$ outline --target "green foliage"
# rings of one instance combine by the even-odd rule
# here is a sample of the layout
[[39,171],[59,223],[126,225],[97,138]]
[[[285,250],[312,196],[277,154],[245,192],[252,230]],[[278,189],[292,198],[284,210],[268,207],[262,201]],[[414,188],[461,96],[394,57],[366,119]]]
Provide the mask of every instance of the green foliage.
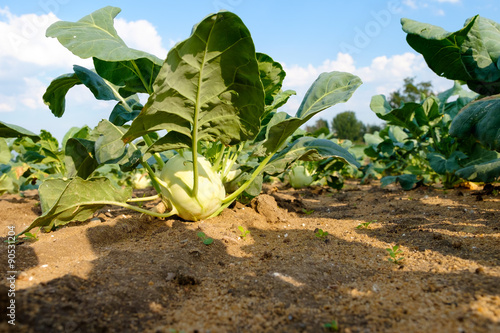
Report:
[[315,137],[318,137],[323,135],[326,136],[331,133],[330,132],[328,122],[324,119],[321,118],[316,121],[314,125],[306,126],[306,131]]
[[356,118],[356,114],[352,111],[346,111],[338,114],[333,118],[332,124],[332,128],[334,132],[339,139],[346,139],[355,142],[362,140],[362,132],[364,128],[364,124]]
[[331,320],[333,321],[324,324],[323,327],[328,330],[331,331],[339,331],[339,326],[337,321],[335,320]]
[[203,244],[208,245],[212,244],[213,243],[213,239],[209,237],[203,232],[201,232],[201,231],[197,233],[197,237],[198,237],[202,240]]
[[355,228],[358,229],[370,229],[370,225],[375,222],[377,222],[377,220],[371,220],[373,221],[362,222]]
[[[282,66],[268,55],[256,52],[250,33],[239,17],[230,12],[224,11],[207,16],[193,28],[192,35],[170,50],[164,61],[143,51],[128,48],[113,27],[114,19],[121,9],[114,7],[104,7],[75,22],[56,22],[47,29],[47,36],[55,38],[72,53],[82,58],[93,58],[94,70],[74,65],[73,72],[59,76],[51,82],[44,95],[44,101],[55,116],[60,117],[66,112],[65,98],[68,91],[78,84],[89,89],[96,99],[115,102],[108,120],[102,120],[96,128],[70,129],[60,146],[47,132],[38,136],[14,125],[0,124],[0,134],[15,141],[0,140],[0,161],[10,163],[0,166],[0,191],[15,191],[18,185],[8,173],[25,174],[33,161],[53,169],[42,169],[54,179],[44,181],[40,188],[42,214],[24,232],[40,226],[47,230],[77,220],[84,220],[104,205],[116,205],[154,216],[164,218],[175,214],[190,221],[217,215],[237,198],[257,196],[260,192],[264,177],[281,174],[298,160],[317,161],[332,159],[358,167],[358,162],[346,149],[326,139],[306,138],[296,134],[301,126],[321,111],[338,103],[347,101],[362,82],[356,75],[340,72],[322,73],[308,90],[294,117],[278,110],[296,92],[280,90],[285,74]],[[144,175],[145,171],[168,211],[163,213],[143,209],[139,198],[130,198],[134,175]],[[220,197],[213,207],[203,209],[206,202],[202,194],[212,192],[211,184],[204,182],[208,173],[219,175],[223,184],[220,193],[227,189],[228,195]],[[182,163],[188,176],[179,176],[176,182],[158,176],[169,162],[182,155],[193,156]],[[179,184],[190,202],[185,209],[174,199],[181,196],[169,195]],[[20,150],[21,165],[15,171],[11,166],[12,150]],[[139,100],[137,93],[146,93],[150,97],[143,107]],[[200,213],[185,213],[194,207],[201,207]]]
[[314,231],[315,236],[320,239],[325,239],[329,234],[328,232],[321,230],[323,229],[316,228]]
[[[388,125],[383,131],[370,135],[365,135],[365,140],[369,145],[365,152],[373,161],[373,170],[384,176],[381,182],[384,186],[393,182],[398,182],[406,190],[412,189],[417,182],[428,183],[439,181],[448,188],[465,180],[474,180],[481,179],[490,181],[495,178],[488,178],[484,172],[480,175],[460,171],[464,168],[498,159],[500,155],[490,151],[479,143],[470,140],[460,142],[450,134],[450,125],[459,110],[476,96],[462,89],[459,83],[455,83],[454,87],[435,96],[428,97],[420,103],[410,102],[404,104],[401,108],[393,109],[383,95],[373,96],[371,103],[371,107],[378,117],[386,121]],[[449,101],[452,96],[457,96],[457,99]]]
[[386,248],[386,252],[387,251],[390,258],[388,258],[388,261],[395,264],[399,265],[404,259],[405,258],[401,256],[403,253],[403,251],[401,250],[399,245],[396,245],[390,248]]
[[[500,151],[500,133],[499,129],[500,119],[499,107],[500,81],[500,24],[491,20],[476,15],[466,21],[463,28],[455,32],[448,32],[440,27],[405,19],[401,21],[403,29],[407,34],[407,40],[410,46],[423,55],[429,67],[438,75],[463,82],[472,90],[487,97],[480,98],[472,103],[465,103],[450,115],[452,119],[449,135],[458,137],[461,141],[460,146],[477,140],[484,146],[475,151],[475,160],[462,163],[458,160],[464,160],[463,156],[455,155],[455,161],[449,161],[450,156],[445,156],[446,164],[462,167],[455,171],[458,176],[475,181],[491,182],[496,180],[500,177],[499,158],[484,148]],[[469,151],[463,151],[467,156]]]
[[240,233],[239,237],[243,239],[249,234],[250,234],[250,231],[245,229],[243,226],[239,226],[237,227],[240,232]]
[[500,70],[498,62],[500,58],[500,25],[496,22],[476,15],[466,21],[463,28],[453,33],[446,31],[440,27],[403,18],[401,21],[403,30],[407,33],[407,41],[410,46],[423,55],[430,69],[440,76],[453,80],[465,81],[471,90],[484,95],[491,95],[500,93]]

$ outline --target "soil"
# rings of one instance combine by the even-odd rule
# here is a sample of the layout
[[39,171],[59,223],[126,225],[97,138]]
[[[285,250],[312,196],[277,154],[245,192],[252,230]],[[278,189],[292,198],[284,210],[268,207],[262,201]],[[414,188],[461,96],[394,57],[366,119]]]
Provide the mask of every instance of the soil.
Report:
[[[280,186],[270,186],[248,205],[238,204],[212,219],[189,223],[175,218],[163,220],[148,217],[116,207],[105,207],[92,220],[67,225],[54,232],[37,234],[38,241],[24,241],[16,246],[15,261],[15,297],[9,297],[9,282],[4,278],[0,284],[1,332],[320,332],[335,331],[334,324],[343,332],[500,332],[500,194],[493,187],[446,190],[422,187],[406,192],[397,187],[381,188],[379,184],[360,185],[350,181],[340,192],[318,187],[296,190]],[[39,213],[37,192],[27,192],[24,197],[9,195],[0,197],[2,271],[8,271],[6,238],[9,225],[21,232]],[[389,261],[388,248],[399,244],[403,259],[395,263]],[[8,324],[5,311],[11,299],[15,300],[15,326]],[[214,241],[206,246],[196,234],[201,231]],[[240,226],[251,232],[241,238]],[[360,223],[372,222],[364,228]],[[320,229],[328,234],[320,237]]]

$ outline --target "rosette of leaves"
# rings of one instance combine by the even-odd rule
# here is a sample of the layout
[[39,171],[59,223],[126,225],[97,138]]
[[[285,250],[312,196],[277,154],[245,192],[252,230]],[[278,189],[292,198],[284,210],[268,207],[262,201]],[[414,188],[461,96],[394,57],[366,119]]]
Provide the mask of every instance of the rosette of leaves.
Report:
[[[492,20],[476,15],[466,21],[463,28],[455,32],[448,32],[440,27],[407,19],[402,19],[402,27],[407,34],[407,41],[415,50],[423,55],[429,67],[438,75],[454,80],[459,80],[466,83],[469,88],[481,95],[478,100],[464,107],[453,120],[449,130],[451,135],[460,139],[464,142],[475,140],[493,150],[500,151],[500,115],[498,111],[500,107],[499,97],[500,91],[500,24]],[[484,154],[478,159],[478,163],[468,165],[464,168],[456,171],[458,176],[474,181],[491,182],[497,179],[500,175],[500,160],[496,158],[491,158],[493,154],[489,153],[489,157]]]
[[[68,179],[47,182],[40,193],[43,213],[25,232],[34,227],[52,227],[87,218],[104,205],[117,205],[158,217],[167,217],[175,214],[191,220],[215,216],[244,193],[252,197],[260,193],[263,175],[282,172],[297,160],[318,160],[334,156],[348,163],[357,163],[348,151],[330,141],[311,138],[291,139],[296,130],[316,114],[338,103],[347,101],[362,82],[357,76],[342,72],[324,73],[311,85],[294,117],[278,110],[294,92],[280,90],[285,74],[280,64],[267,55],[256,52],[250,33],[239,17],[231,12],[224,11],[209,15],[193,27],[191,36],[170,50],[164,62],[146,53],[128,48],[113,27],[113,19],[120,10],[114,7],[105,7],[75,22],[58,22],[47,29],[47,35],[56,38],[73,53],[83,58],[92,57],[96,69],[91,70],[74,66],[74,72],[55,79],[48,88],[44,98],[54,114],[60,117],[64,112],[64,98],[68,90],[76,84],[82,84],[89,88],[97,99],[109,100],[117,102],[108,120],[103,120],[88,138],[71,138],[66,145],[66,153],[72,164],[72,173]],[[132,199],[130,189],[111,190],[117,186],[107,177],[95,177],[95,170],[105,164],[116,164],[130,171],[139,165],[147,169],[152,183],[168,210],[164,213],[148,210],[133,204],[140,199]],[[220,190],[219,183],[235,165],[241,168],[239,175],[234,179],[234,191],[219,200],[212,200],[217,207],[204,207],[203,195],[210,191],[211,182]],[[178,161],[180,156],[186,160],[180,165],[182,176],[174,170],[160,171],[172,161]],[[135,95],[145,92],[149,95],[147,103],[140,108]],[[251,156],[249,165],[237,163],[242,155]],[[192,204],[175,202],[179,198],[192,200]],[[193,207],[203,213],[186,212],[187,207]],[[181,196],[170,191],[183,191]],[[172,176],[177,179],[163,179]]]

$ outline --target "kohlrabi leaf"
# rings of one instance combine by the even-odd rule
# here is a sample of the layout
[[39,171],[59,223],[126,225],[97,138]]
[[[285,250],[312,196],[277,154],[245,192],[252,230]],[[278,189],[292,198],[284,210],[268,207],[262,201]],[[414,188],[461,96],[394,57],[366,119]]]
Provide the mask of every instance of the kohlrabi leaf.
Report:
[[[227,145],[254,138],[258,133],[260,125],[260,118],[264,111],[264,92],[255,55],[254,45],[249,32],[239,17],[229,12],[221,12],[209,16],[193,28],[193,32],[191,36],[171,49],[154,83],[154,92],[150,97],[143,110],[133,122],[123,140],[128,141],[153,131],[162,130],[176,132],[181,142],[191,141],[191,149],[200,141],[218,141]],[[169,148],[161,139],[158,144],[162,143],[164,150]],[[172,142],[173,148],[177,144]]]
[[455,173],[460,177],[467,180],[477,182],[491,183],[499,180],[500,176],[500,159],[496,159],[482,164],[474,165],[459,170]]
[[64,114],[65,110],[65,98],[67,93],[70,89],[76,85],[81,84],[80,80],[75,73],[61,75],[52,81],[47,88],[43,96],[43,102],[48,106],[51,111],[56,117],[60,117]]
[[116,96],[117,93],[115,89],[101,77],[93,71],[78,65],[73,65],[74,73],[72,74],[65,74],[58,77],[51,82],[43,96],[43,99],[45,103],[56,117],[61,117],[65,111],[65,98],[68,91],[76,85],[83,84],[92,92],[96,99],[101,100],[120,100],[119,96]]
[[81,127],[73,127],[68,130],[65,134],[62,141],[62,151],[65,151],[66,144],[69,139],[72,138],[78,138],[87,139],[89,138],[89,134],[91,130],[86,124],[85,126]]
[[276,95],[280,92],[284,78],[285,78],[286,74],[282,67],[280,63],[276,62],[269,56],[265,54],[261,53],[257,53],[256,56],[258,64],[260,75],[261,80],[264,88],[265,94],[265,105],[271,105],[274,100]]
[[453,173],[462,167],[460,161],[465,159],[468,157],[462,152],[458,151],[454,151],[449,158],[447,158],[441,154],[437,153],[431,153],[427,154],[427,158],[432,169],[437,173],[443,175],[447,173]]
[[290,144],[278,153],[274,155],[264,170],[266,172],[273,175],[281,173],[287,169],[292,163],[298,160],[311,161],[317,161],[332,157],[338,158],[338,159],[355,167],[360,167],[360,165],[354,156],[347,151],[346,149],[331,141],[326,139],[319,139],[311,137],[301,137]]
[[485,95],[492,95],[500,92],[500,70],[499,66],[500,52],[500,24],[477,15],[467,20],[462,29],[452,33],[446,31],[440,27],[403,18],[401,21],[403,30],[407,33],[407,42],[414,49],[423,55],[428,65],[435,73],[448,79],[465,81],[472,90]]
[[36,227],[44,227],[47,231],[54,227],[61,226],[73,221],[84,221],[88,219],[93,215],[95,211],[101,208],[106,204],[121,203],[125,202],[131,195],[131,188],[116,188],[108,178],[95,178],[88,180],[84,180],[80,178],[75,178],[70,180],[54,179],[45,180],[40,187],[40,195],[42,210],[42,215],[33,221],[31,225],[22,232],[24,233]]
[[462,139],[468,139],[471,135],[485,146],[495,150],[500,151],[500,95],[496,95],[490,97],[484,98],[471,103],[464,108],[458,114],[452,122],[449,131],[450,135],[458,137]]
[[5,139],[0,137],[0,164],[5,164],[9,163],[12,157],[11,152]]
[[0,137],[7,138],[13,138],[18,137],[16,138],[25,137],[30,137],[33,141],[37,141],[41,138],[40,137],[32,132],[23,128],[19,126],[10,124],[3,122],[0,121]]
[[86,179],[90,176],[99,165],[99,164],[95,158],[95,142],[93,141],[81,138],[69,138],[66,143],[65,148],[65,163],[67,171],[66,177],[75,177],[77,176]]
[[119,86],[124,85],[124,97],[140,92],[150,93],[152,84],[163,61],[157,57],[146,52],[129,48],[118,35],[113,25],[113,20],[121,10],[116,7],[107,6],[92,13],[75,22],[60,21],[53,24],[46,31],[47,37],[55,37],[64,46],[74,54],[82,58],[94,58],[95,67],[100,76]]
[[260,142],[265,140],[268,129],[268,125],[275,114],[277,109],[285,104],[291,96],[296,94],[296,92],[292,90],[280,91],[275,97],[271,105],[266,105],[264,114],[262,115],[260,132],[254,140],[256,142]]
[[408,103],[404,104],[401,108],[396,109],[392,109],[386,99],[384,95],[377,95],[372,97],[370,107],[376,114],[379,118],[385,120],[389,125],[393,125],[398,126],[409,129],[413,133],[416,135],[420,135],[422,132],[415,118],[415,113],[417,109],[421,109],[423,107],[418,103]]
[[399,183],[404,190],[410,190],[414,187],[418,180],[417,181],[417,176],[413,174],[402,174],[404,175],[392,176],[387,176],[382,178],[381,181],[381,186],[384,187],[392,183]]
[[77,56],[84,59],[94,57],[106,61],[123,61],[144,58],[148,59],[151,63],[151,65],[156,64],[161,66],[162,62],[159,58],[148,53],[130,48],[125,43],[118,35],[113,24],[114,18],[122,9],[115,7],[108,6],[95,11],[76,22],[60,21],[54,23],[46,30],[46,36],[57,38],[61,44]]
[[351,97],[354,92],[362,83],[360,78],[352,74],[344,72],[332,72],[321,74],[312,85],[307,92],[294,118],[283,112],[276,113],[268,124],[267,138],[263,146],[268,152],[276,152],[298,128],[319,112],[324,110],[336,104],[345,102]]
[[[439,101],[439,108],[442,115],[446,114],[450,116],[450,120],[455,118],[455,117],[462,108],[478,96],[478,94],[476,93],[462,88],[462,83],[459,81],[455,81],[453,87],[445,91],[438,94],[437,97]],[[455,100],[447,101],[453,96],[459,96]]]
[[99,164],[108,164],[119,163],[122,161],[128,160],[128,149],[121,139],[126,130],[123,127],[117,126],[107,120],[101,120],[96,128],[92,131],[92,135],[97,136],[95,143],[95,158]]
[[137,95],[133,95],[125,99],[127,106],[126,108],[122,103],[117,103],[111,113],[109,117],[109,121],[114,124],[118,126],[122,126],[127,122],[132,120],[136,118],[142,109],[143,105],[141,104]]
[[93,57],[96,72],[101,76],[112,83],[120,87],[118,90],[121,96],[126,97],[138,93],[144,93],[151,94],[153,87],[153,83],[159,72],[162,64],[152,63],[149,59],[145,58],[135,59],[133,63],[130,61],[106,61]]

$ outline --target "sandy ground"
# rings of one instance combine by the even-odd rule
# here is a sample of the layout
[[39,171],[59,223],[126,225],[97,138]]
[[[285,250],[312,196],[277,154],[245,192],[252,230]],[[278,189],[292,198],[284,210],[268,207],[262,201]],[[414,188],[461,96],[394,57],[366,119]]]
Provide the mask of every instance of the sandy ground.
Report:
[[[268,186],[265,192],[248,205],[238,204],[222,213],[219,217],[194,223],[173,218],[165,220],[153,219],[117,207],[106,207],[91,221],[70,224],[51,233],[38,233],[38,241],[18,244],[15,249],[15,297],[9,297],[9,282],[5,277],[0,285],[1,332],[326,332],[330,331],[351,332],[500,332],[500,194],[490,188],[442,190],[422,187],[406,193],[397,187],[380,188],[379,184],[366,185],[350,182],[339,192],[321,188],[298,190]],[[39,214],[36,191],[23,197],[7,195],[0,197],[1,270],[9,272],[6,237],[10,226],[21,232]],[[400,245],[402,259],[393,263],[386,248]],[[5,309],[15,299],[15,326],[9,325]],[[198,235],[201,230],[214,242],[206,246]],[[249,231],[243,238],[239,226]]]

